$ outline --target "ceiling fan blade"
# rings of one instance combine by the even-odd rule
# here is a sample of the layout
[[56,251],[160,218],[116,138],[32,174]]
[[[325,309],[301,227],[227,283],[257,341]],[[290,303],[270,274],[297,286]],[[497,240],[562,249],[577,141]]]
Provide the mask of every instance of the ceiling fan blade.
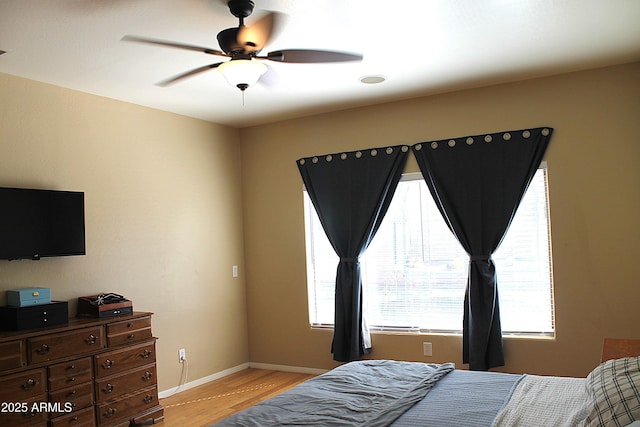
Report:
[[280,26],[282,14],[275,12],[269,12],[261,17],[249,26],[241,26],[238,31],[237,40],[238,44],[245,47],[245,52],[260,51],[276,34]]
[[157,83],[158,87],[159,86],[165,87],[174,83],[178,81],[201,73],[209,70],[210,69],[216,68],[224,62],[217,63],[210,64],[193,69]]
[[261,59],[267,59],[280,62],[291,63],[314,63],[335,62],[358,61],[363,60],[363,55],[343,52],[314,50],[296,49],[285,49],[271,52],[270,51],[266,57],[258,57]]
[[218,50],[205,47],[174,42],[165,40],[141,37],[129,35],[126,35],[120,40],[125,41],[129,41],[157,45],[161,46],[201,52],[214,55],[223,56],[227,57],[228,55],[223,52]]

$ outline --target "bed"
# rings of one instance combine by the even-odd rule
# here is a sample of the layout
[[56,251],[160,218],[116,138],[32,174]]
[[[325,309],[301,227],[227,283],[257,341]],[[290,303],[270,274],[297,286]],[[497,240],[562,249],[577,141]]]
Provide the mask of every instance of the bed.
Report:
[[385,360],[366,360],[348,363],[307,381],[283,393],[227,418],[212,426],[221,427],[316,426],[416,427],[545,426],[640,426],[640,379],[640,339],[636,347],[622,346],[617,353],[603,351],[603,362],[585,378],[575,378],[458,370],[451,363],[439,364]]

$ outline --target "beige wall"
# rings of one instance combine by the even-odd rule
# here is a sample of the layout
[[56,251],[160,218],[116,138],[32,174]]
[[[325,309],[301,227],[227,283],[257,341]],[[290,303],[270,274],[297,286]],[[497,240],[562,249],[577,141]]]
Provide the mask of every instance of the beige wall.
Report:
[[[603,336],[640,338],[640,264],[638,260],[640,193],[640,63],[452,93],[304,118],[241,130],[243,179],[245,250],[247,270],[250,358],[252,362],[322,368],[335,366],[330,353],[331,332],[309,330],[307,313],[302,184],[294,161],[300,157],[352,150],[540,126],[552,126],[555,130],[546,158],[548,164],[553,248],[557,334],[554,340],[505,338],[506,371],[561,375],[585,375],[598,363]],[[372,357],[439,362],[452,361],[462,368],[460,336],[374,334]],[[434,357],[422,357],[422,341],[432,341]],[[406,169],[418,170],[413,159]]]
[[[158,343],[159,389],[164,390],[176,386],[180,377],[177,349],[186,348],[190,366],[189,379],[198,379],[247,362],[248,354],[244,274],[239,134],[238,130],[180,116],[0,74],[0,185],[85,191],[87,256],[52,258],[36,261],[0,261],[0,291],[26,286],[51,286],[54,299],[71,301],[70,314],[75,315],[77,297],[107,291],[121,293],[134,301],[134,310],[155,312],[153,327]],[[240,277],[233,279],[231,273],[233,264],[240,266]],[[0,304],[5,304],[5,293],[0,292]]]
[[[640,264],[636,259],[640,230],[636,222],[640,204],[640,119],[640,63],[604,69],[392,103],[239,130],[0,74],[0,185],[85,191],[88,255],[35,261],[0,261],[0,291],[23,286],[51,286],[54,298],[73,301],[79,296],[104,291],[119,292],[133,299],[136,310],[155,311],[154,331],[158,338],[160,391],[177,385],[180,372],[176,349],[186,347],[190,364],[189,380],[195,380],[247,362],[319,368],[335,367],[330,353],[331,331],[311,331],[308,325],[301,181],[294,161],[302,156],[538,126],[555,127],[548,155],[557,315],[557,339],[549,340],[506,339],[507,371],[584,376],[598,360],[603,336],[639,337]],[[375,334],[373,357],[439,362],[454,361],[461,367],[461,339],[456,336],[412,336]],[[422,341],[433,341],[434,357],[422,357]],[[240,278],[231,278],[231,265],[240,265]],[[418,170],[412,158],[407,169]]]

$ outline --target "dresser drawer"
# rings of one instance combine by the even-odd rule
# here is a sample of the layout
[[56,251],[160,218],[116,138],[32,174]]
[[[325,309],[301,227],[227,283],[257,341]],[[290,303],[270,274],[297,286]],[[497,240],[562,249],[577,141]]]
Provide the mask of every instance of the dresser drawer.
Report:
[[51,419],[50,423],[51,427],[95,427],[94,406],[89,407],[73,412],[69,414]]
[[65,389],[48,394],[50,402],[59,404],[59,408],[64,412],[56,412],[52,413],[52,416],[61,415],[72,412],[92,406],[94,401],[93,396],[93,386],[91,382],[86,382],[88,383],[81,384]]
[[132,420],[132,425],[134,426],[145,425],[156,424],[164,420],[164,409],[162,406],[158,405],[136,416]]
[[[38,405],[42,402],[46,402],[46,396],[44,395],[25,400],[24,400],[19,403],[19,407],[13,407],[9,413],[0,413],[0,425],[3,427],[47,427],[48,423],[47,422],[48,416],[45,411],[33,410],[33,405]],[[13,400],[7,401],[3,400],[0,402],[5,402],[7,405],[17,403]]]
[[90,381],[92,380],[91,357],[87,357],[80,359],[61,363],[54,365],[48,366],[48,391],[53,391]]
[[0,372],[22,367],[26,365],[26,360],[24,348],[24,340],[16,340],[3,343],[0,343]]
[[26,371],[16,374],[5,376],[0,379],[0,402],[21,402],[45,393],[46,389],[46,378],[44,368]]
[[149,387],[156,384],[156,367],[154,363],[135,370],[127,371],[121,374],[96,381],[96,402],[100,403],[112,399],[117,398],[131,391]]
[[109,337],[141,329],[151,328],[151,317],[141,317],[143,318],[134,319],[118,322],[112,323],[107,325],[107,333],[108,337]]
[[116,346],[142,340],[148,339],[152,337],[151,326],[151,318],[149,317],[142,318],[119,322],[107,325],[107,341],[109,346]]
[[157,387],[153,386],[139,391],[135,393],[126,395],[120,398],[98,406],[97,411],[98,425],[103,425],[121,420],[121,419],[131,417],[138,413],[148,410],[158,405]]
[[78,355],[88,352],[101,349],[105,346],[104,334],[102,325],[94,327],[86,328],[71,331],[51,334],[45,336],[30,338],[28,340],[28,347],[29,363],[39,363],[71,356]]
[[117,374],[132,369],[156,362],[155,345],[155,340],[145,343],[134,345],[129,347],[100,354],[94,356],[95,376],[98,379]]
[[[129,419],[123,419],[125,420],[121,420],[114,423],[109,423],[108,425],[104,424],[100,424],[100,427],[129,427],[132,425]],[[134,425],[132,426],[137,426],[140,424],[133,424]],[[149,424],[144,424],[147,425]]]

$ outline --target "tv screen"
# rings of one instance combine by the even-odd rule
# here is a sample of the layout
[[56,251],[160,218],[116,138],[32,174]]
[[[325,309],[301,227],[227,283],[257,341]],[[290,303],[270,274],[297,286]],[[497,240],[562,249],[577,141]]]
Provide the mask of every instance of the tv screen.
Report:
[[43,257],[49,257],[75,255],[85,255],[85,237],[84,192],[78,192],[11,188],[0,188],[0,259],[39,259]]

